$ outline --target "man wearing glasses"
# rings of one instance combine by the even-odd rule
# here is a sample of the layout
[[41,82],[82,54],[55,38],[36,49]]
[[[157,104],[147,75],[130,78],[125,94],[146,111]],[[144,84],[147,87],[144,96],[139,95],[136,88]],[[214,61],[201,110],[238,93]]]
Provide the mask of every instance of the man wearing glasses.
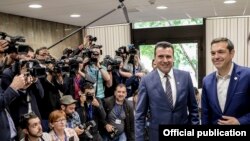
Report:
[[50,135],[47,133],[43,133],[43,132],[40,119],[39,118],[34,112],[30,112],[32,113],[28,113],[21,116],[20,121],[20,126],[23,131],[25,135],[23,139],[20,140],[22,141],[50,141],[52,140]]

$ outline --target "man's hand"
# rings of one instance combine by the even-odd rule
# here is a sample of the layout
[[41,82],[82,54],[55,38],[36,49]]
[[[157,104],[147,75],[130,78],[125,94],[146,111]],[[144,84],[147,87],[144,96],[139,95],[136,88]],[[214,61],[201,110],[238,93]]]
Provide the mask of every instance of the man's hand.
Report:
[[92,105],[96,107],[99,107],[100,105],[97,99],[95,98],[93,98]]
[[9,41],[5,40],[0,39],[0,52],[4,52],[8,47],[8,42]]
[[113,130],[113,126],[109,124],[108,123],[105,127],[108,132],[112,132]]
[[25,80],[26,82],[25,77],[22,73],[21,75],[17,76],[15,76],[11,84],[10,85],[11,88],[17,91],[17,90],[25,88]]
[[234,117],[228,116],[222,116],[222,119],[219,119],[217,123],[220,125],[240,125],[239,121]]
[[75,127],[74,129],[77,134],[77,135],[81,135],[84,131],[84,129],[80,129],[79,127]]

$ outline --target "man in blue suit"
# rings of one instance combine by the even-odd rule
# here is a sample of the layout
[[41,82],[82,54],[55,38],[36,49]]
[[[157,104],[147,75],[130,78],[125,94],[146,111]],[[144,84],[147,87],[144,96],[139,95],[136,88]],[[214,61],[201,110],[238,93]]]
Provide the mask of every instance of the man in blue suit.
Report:
[[233,43],[227,38],[215,38],[211,43],[211,59],[213,63],[217,70],[207,76],[203,79],[202,98],[202,124],[208,124],[231,125],[250,124],[250,69],[245,67],[240,66],[232,62],[235,52]]
[[152,141],[159,141],[159,125],[171,125],[175,124],[182,125],[195,125],[199,124],[198,112],[198,108],[194,92],[192,81],[189,73],[181,70],[173,69],[174,54],[174,50],[172,44],[165,42],[158,42],[155,47],[155,59],[156,69],[149,73],[149,74],[142,78],[139,88],[138,103],[135,116],[135,131],[136,141],[144,141],[143,131],[145,127],[146,120],[146,116],[149,110],[150,115],[149,122],[149,139]]

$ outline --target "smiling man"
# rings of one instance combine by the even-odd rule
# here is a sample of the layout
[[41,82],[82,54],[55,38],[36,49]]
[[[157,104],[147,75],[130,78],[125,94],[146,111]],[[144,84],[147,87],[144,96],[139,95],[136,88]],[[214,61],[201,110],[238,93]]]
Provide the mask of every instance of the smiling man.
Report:
[[124,84],[118,84],[115,90],[114,96],[111,96],[105,99],[104,105],[104,109],[106,110],[107,115],[106,120],[104,123],[106,131],[106,136],[107,136],[109,140],[116,141],[134,141],[134,118],[133,109],[126,98],[127,94],[126,87]]
[[135,131],[136,141],[145,141],[143,131],[145,127],[148,110],[150,110],[149,127],[149,137],[150,141],[159,141],[159,125],[172,125],[176,124],[180,125],[185,125],[189,124],[195,125],[199,124],[198,113],[198,106],[195,97],[192,81],[189,72],[173,69],[174,57],[174,49],[171,43],[163,41],[156,44],[155,49],[155,58],[156,69],[151,72],[142,78],[139,88],[138,102],[135,117]]
[[228,39],[223,37],[214,39],[211,43],[211,59],[213,63],[217,70],[207,76],[203,79],[202,98],[202,124],[210,124],[229,125],[250,124],[250,79],[250,69],[245,67],[240,66],[232,61],[235,53],[234,44]]

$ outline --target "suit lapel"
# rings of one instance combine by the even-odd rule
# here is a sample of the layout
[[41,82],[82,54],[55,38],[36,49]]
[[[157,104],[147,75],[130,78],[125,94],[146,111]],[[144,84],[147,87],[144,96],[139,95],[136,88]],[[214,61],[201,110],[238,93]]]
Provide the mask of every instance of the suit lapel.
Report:
[[176,91],[176,99],[174,107],[174,109],[179,102],[178,101],[178,100],[180,96],[180,85],[179,84],[181,80],[180,72],[179,74],[178,71],[177,72],[174,68],[173,70],[174,78],[175,79]]
[[219,110],[220,113],[222,113],[222,111],[220,107],[218,98],[217,87],[217,80],[216,73],[214,73],[212,79],[213,80],[209,83],[212,85],[207,88],[211,88],[212,93],[210,94],[212,95],[211,98],[212,98],[211,101],[213,101],[217,110]]
[[165,98],[167,100],[165,100],[168,104],[170,109],[172,107],[169,102],[167,98],[167,96],[162,85],[160,76],[157,70],[155,70],[154,73],[154,80],[151,82],[156,82],[156,88],[158,92],[158,94]]
[[235,63],[234,66],[231,76],[229,85],[227,93],[227,97],[225,105],[224,112],[225,113],[228,108],[228,105],[229,107],[231,100],[232,102],[232,97],[234,93],[236,87],[238,83],[238,81],[240,78],[240,77],[237,73],[237,66]]

